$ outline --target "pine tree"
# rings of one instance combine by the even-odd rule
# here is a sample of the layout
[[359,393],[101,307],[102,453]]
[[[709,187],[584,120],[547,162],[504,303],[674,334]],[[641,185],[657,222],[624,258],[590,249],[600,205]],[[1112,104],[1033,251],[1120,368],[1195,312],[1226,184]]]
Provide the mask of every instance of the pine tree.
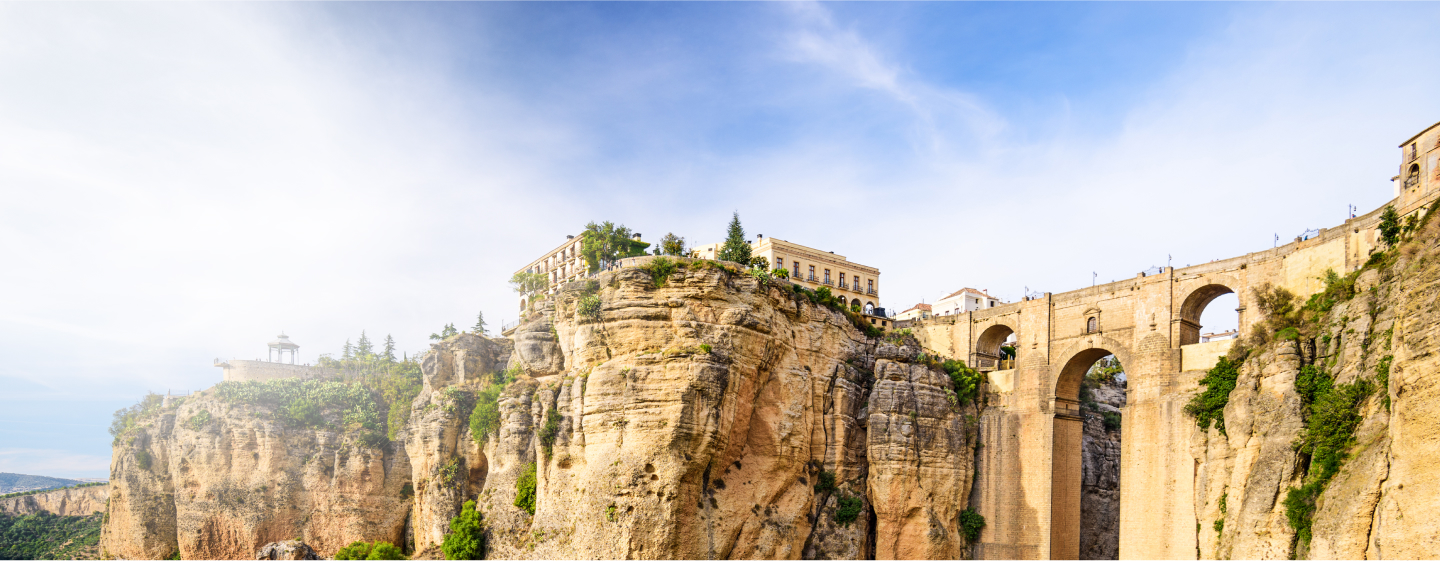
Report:
[[348,338],[343,348],[342,360],[352,360],[354,357],[354,348]]
[[355,349],[355,358],[362,360],[370,360],[373,356],[373,345],[363,330]]
[[481,335],[486,335],[486,323],[483,316],[483,311],[478,313],[477,319],[477,323],[472,330],[473,333]]
[[448,323],[443,329],[441,333],[441,338],[445,339],[455,335],[459,333],[457,329],[454,327],[453,323]]
[[392,336],[388,334],[387,335],[384,343],[383,358],[387,363],[393,363],[397,359],[394,356],[395,344]]
[[751,260],[751,249],[736,211],[732,216],[732,220],[729,225],[727,237],[718,255],[718,259],[748,265]]

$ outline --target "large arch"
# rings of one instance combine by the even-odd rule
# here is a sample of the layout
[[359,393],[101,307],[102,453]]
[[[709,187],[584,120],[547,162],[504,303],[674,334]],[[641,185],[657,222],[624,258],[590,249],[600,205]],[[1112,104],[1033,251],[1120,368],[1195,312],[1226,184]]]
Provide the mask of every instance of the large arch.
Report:
[[1202,313],[1210,303],[1220,296],[1237,292],[1227,285],[1216,282],[1212,282],[1196,288],[1186,295],[1182,303],[1178,320],[1177,346],[1199,343],[1201,327],[1200,321]]
[[1053,364],[1059,365],[1052,372],[1052,419],[1050,550],[1050,559],[1076,559],[1079,555],[1080,544],[1082,473],[1083,469],[1082,448],[1084,421],[1079,399],[1080,387],[1086,372],[1095,362],[1109,355],[1114,355],[1128,368],[1132,363],[1128,347],[1110,338],[1097,334],[1085,337],[1065,350]]

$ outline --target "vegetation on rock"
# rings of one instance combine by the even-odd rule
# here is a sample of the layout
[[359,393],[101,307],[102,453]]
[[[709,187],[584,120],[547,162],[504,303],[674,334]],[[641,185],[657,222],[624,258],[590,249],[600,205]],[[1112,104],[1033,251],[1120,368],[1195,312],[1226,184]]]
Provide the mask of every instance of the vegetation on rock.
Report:
[[516,497],[513,505],[519,507],[534,516],[536,505],[536,487],[537,483],[536,472],[537,467],[536,463],[532,462],[527,464],[525,469],[517,480],[516,485]]
[[968,543],[977,543],[981,532],[986,524],[985,518],[972,508],[968,508],[963,511],[959,515],[961,527]]
[[441,548],[447,560],[466,559],[464,560],[482,559],[484,544],[484,536],[480,513],[476,509],[475,501],[466,501],[463,505],[460,514],[451,520],[449,526],[450,531],[444,536]]
[[732,214],[732,220],[728,226],[726,239],[717,255],[717,259],[742,264],[751,264],[751,247],[747,239],[739,218],[738,211]]
[[1221,434],[1225,434],[1225,427],[1223,413],[1231,392],[1235,387],[1241,363],[1233,361],[1228,356],[1220,356],[1215,364],[1198,383],[1206,388],[1203,392],[1193,397],[1185,407],[1185,411],[1196,418],[1197,425],[1203,430],[1208,429],[1213,423]]
[[633,239],[631,230],[623,225],[616,225],[608,220],[599,224],[592,222],[587,224],[582,234],[582,246],[581,253],[586,261],[589,272],[593,273],[608,267],[617,260],[623,258],[644,255],[649,243]]
[[839,524],[846,525],[856,520],[861,511],[863,506],[863,502],[861,498],[857,496],[842,496],[837,501],[837,507],[834,514],[834,521]]
[[334,559],[339,560],[402,560],[407,559],[400,548],[388,542],[378,541],[369,543],[362,541],[356,541],[336,552]]
[[34,514],[18,516],[0,514],[0,559],[80,559],[97,557],[99,540],[104,516],[99,513],[87,516],[59,516],[44,512]]

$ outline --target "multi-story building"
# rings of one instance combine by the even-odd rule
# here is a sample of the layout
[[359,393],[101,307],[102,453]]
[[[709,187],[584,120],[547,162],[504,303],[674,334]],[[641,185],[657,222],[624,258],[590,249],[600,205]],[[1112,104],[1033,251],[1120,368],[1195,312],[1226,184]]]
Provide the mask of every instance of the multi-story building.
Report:
[[950,315],[994,307],[1002,302],[998,299],[988,295],[988,291],[975,289],[967,287],[943,297],[933,305],[932,314],[937,315]]
[[[567,282],[575,280],[588,274],[588,266],[582,254],[582,236],[566,235],[566,241],[515,272],[518,273],[545,274],[549,286],[537,294],[557,292],[559,286]],[[523,314],[535,294],[521,294],[519,308]],[[637,241],[641,241],[641,233],[633,233],[632,238]]]
[[[859,306],[864,314],[883,315],[880,303],[880,271],[876,268],[848,261],[846,257],[777,238],[767,238],[761,235],[751,245],[751,257],[764,257],[772,269],[785,268],[791,281],[811,289],[827,287],[838,297],[843,297],[850,306]],[[693,250],[699,258],[716,259],[724,243],[697,246]]]

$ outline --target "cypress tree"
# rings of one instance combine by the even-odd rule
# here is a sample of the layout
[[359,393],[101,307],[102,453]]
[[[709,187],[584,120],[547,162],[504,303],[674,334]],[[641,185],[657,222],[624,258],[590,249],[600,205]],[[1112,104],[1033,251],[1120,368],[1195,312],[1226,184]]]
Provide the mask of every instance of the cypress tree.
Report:
[[1382,239],[1388,246],[1393,246],[1399,239],[1401,228],[1399,217],[1393,206],[1387,206],[1382,214],[1380,223],[1378,229]]
[[751,260],[751,247],[746,239],[745,233],[738,217],[738,211],[733,213],[728,229],[727,237],[718,255],[718,259],[749,265]]
[[373,355],[373,345],[363,330],[355,349],[355,358],[365,360],[370,359]]
[[342,360],[352,360],[354,357],[354,348],[349,339],[347,339],[343,348]]
[[477,323],[472,330],[475,334],[484,335],[486,334],[486,323],[483,317],[483,311],[478,313],[477,319]]

